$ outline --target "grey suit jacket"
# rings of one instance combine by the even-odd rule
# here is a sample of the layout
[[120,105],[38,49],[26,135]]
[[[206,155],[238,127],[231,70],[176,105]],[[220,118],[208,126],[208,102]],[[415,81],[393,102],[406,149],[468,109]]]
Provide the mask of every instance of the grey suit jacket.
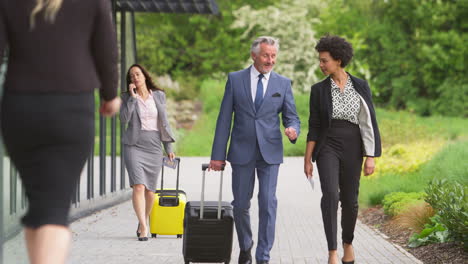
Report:
[[[126,126],[122,138],[123,143],[127,145],[135,145],[139,136],[141,129],[141,123],[139,109],[137,99],[133,97],[127,92],[121,94],[122,104],[120,111],[120,120]],[[166,100],[165,93],[158,90],[153,92],[153,96],[158,112],[158,128],[161,134],[161,140],[164,146],[166,153],[172,153],[172,144],[175,140],[168,121],[166,111]]]
[[[298,136],[300,132],[300,121],[297,114],[291,87],[291,80],[272,71],[263,102],[258,111],[256,111],[252,98],[251,91],[250,66],[249,68],[229,74],[221,107],[217,122],[216,129],[211,158],[213,160],[227,160],[234,164],[238,164],[243,165],[255,159],[255,151],[257,143],[264,160],[269,164],[279,164],[283,162],[283,154],[282,133],[280,129],[280,112],[284,127],[294,127]],[[227,143],[231,136],[229,151],[227,155]],[[231,122],[233,127],[231,132]],[[294,144],[296,140],[290,142]]]

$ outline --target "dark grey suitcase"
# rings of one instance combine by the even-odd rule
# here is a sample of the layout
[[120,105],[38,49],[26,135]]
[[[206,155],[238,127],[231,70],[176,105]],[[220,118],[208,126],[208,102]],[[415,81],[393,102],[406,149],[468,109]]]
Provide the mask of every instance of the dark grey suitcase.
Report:
[[230,263],[233,239],[233,213],[232,206],[227,202],[222,202],[222,189],[223,171],[221,171],[219,201],[204,201],[205,175],[208,164],[202,164],[203,175],[201,201],[192,201],[188,202],[185,209],[184,224],[183,249],[183,254],[185,263],[196,262],[221,262]]

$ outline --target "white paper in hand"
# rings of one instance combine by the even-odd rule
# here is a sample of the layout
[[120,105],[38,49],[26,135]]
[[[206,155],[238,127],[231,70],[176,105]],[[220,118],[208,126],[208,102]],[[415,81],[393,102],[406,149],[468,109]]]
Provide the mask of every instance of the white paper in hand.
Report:
[[314,189],[314,180],[313,176],[309,176],[311,177],[308,177],[308,180],[312,188],[313,191]]

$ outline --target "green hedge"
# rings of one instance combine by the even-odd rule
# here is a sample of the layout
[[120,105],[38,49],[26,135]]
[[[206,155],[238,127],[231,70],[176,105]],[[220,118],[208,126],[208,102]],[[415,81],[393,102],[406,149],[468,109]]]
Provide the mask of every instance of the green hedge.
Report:
[[410,193],[400,192],[395,192],[388,194],[384,197],[383,202],[383,207],[386,214],[391,216],[395,216],[403,212],[411,206],[419,203],[423,202],[426,194],[423,192],[414,192]]

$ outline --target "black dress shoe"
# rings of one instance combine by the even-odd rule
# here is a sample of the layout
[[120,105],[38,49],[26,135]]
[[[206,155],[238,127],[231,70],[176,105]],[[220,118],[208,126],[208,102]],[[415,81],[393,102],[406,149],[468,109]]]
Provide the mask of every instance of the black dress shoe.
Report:
[[252,261],[251,250],[253,246],[253,242],[252,241],[252,245],[249,249],[245,251],[241,250],[240,253],[238,261],[239,264],[252,264]]

